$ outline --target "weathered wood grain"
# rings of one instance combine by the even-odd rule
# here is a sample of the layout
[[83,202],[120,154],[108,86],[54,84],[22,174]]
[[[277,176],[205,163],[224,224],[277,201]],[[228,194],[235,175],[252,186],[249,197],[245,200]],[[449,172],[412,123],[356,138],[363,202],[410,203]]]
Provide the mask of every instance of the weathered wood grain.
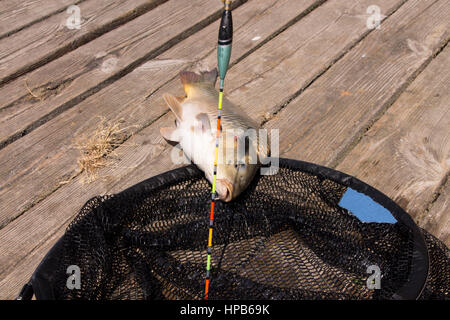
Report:
[[356,146],[342,161],[337,168],[361,179],[382,191],[394,200],[412,216],[419,225],[431,231],[437,231],[436,236],[442,235],[450,231],[448,227],[450,207],[444,191],[439,202],[435,205],[434,212],[425,212],[450,171],[450,48],[448,45],[403,93],[391,108],[377,121]]
[[35,1],[12,0],[2,0],[0,3],[0,39],[12,34],[34,23],[52,15],[53,14],[66,10],[66,8],[73,4],[78,4],[85,0],[51,0],[41,1],[33,0]]
[[100,1],[90,0],[79,3],[80,13],[82,17],[80,29],[69,29],[65,24],[70,15],[65,11],[51,16],[0,41],[0,85],[36,68],[94,39],[128,21],[148,11],[167,0],[120,0]]
[[220,16],[223,6],[220,1],[196,0],[190,1],[188,7],[183,0],[170,0],[147,13],[112,31],[19,78],[7,84],[0,88],[0,148],[6,144],[18,138],[56,116],[135,68],[145,61],[157,55]]
[[423,217],[419,222],[422,227],[429,232],[445,243],[448,248],[450,248],[450,182],[447,182],[441,191],[439,196],[436,201],[432,204],[431,208]]
[[[35,251],[28,255],[16,266],[11,270],[13,271],[0,281],[0,295],[2,298],[2,300],[9,299],[15,299],[18,295],[23,286],[27,283],[31,276],[33,271],[29,270],[30,266],[34,266],[34,270],[38,266],[41,261],[42,261],[43,257],[39,251]],[[61,228],[45,241],[42,243],[42,247],[45,252],[48,252],[56,242],[64,233],[65,229],[69,223],[61,225]]]
[[442,1],[421,1],[413,0],[406,3],[382,24],[381,28],[370,34],[296,98],[278,112],[273,119],[265,124],[269,128],[280,129],[280,153],[285,157],[309,161],[328,166],[334,166],[378,117],[386,110],[409,83],[441,47],[447,43],[450,35],[450,8]]
[[[181,69],[191,65],[208,68],[215,66],[216,58],[217,24],[213,24],[185,40],[155,59],[146,63],[112,85],[103,90],[53,121],[46,124],[46,128],[38,129],[29,136],[42,129],[42,134],[36,136],[37,140],[30,144],[36,148],[36,155],[46,149],[42,138],[49,134],[58,137],[64,131],[66,136],[58,142],[52,138],[49,142],[48,162],[44,165],[48,169],[30,170],[24,178],[30,174],[35,176],[23,184],[20,191],[29,195],[42,192],[41,186],[50,182],[54,188],[58,188],[58,183],[77,171],[76,159],[79,151],[72,149],[73,138],[81,133],[93,131],[98,123],[97,115],[107,115],[112,119],[126,118],[129,125],[136,124],[138,128],[130,128],[131,133],[155,120],[167,111],[158,88],[164,86],[164,91],[175,93],[182,91],[177,75]],[[77,200],[88,199],[92,195],[105,193],[104,178],[87,186],[81,185],[79,176],[70,183],[59,188],[50,199],[42,199],[39,207],[34,207],[30,216],[26,213],[0,230],[1,262],[2,269],[0,273],[2,277],[13,270],[21,259],[17,254],[23,247],[24,258],[34,245],[38,246],[62,224],[72,218],[82,205]],[[253,0],[234,11],[235,33],[235,43],[233,48],[232,63],[234,63],[283,29],[286,23],[307,11],[319,1],[301,2],[294,0]],[[154,139],[144,136],[149,154],[155,156],[164,149],[168,150],[159,136],[159,126],[156,127],[158,139]],[[61,212],[57,207],[65,202],[62,198],[70,195],[73,199],[65,203],[66,209]],[[136,165],[118,167],[113,170],[131,171]],[[135,160],[140,161],[145,158],[145,151],[142,151]],[[16,187],[9,189],[9,195],[14,196]],[[59,161],[63,161],[59,169],[52,171]],[[257,41],[253,40],[255,36],[255,29],[261,38]],[[161,144],[162,150],[153,143],[159,140]],[[22,275],[28,277],[35,266],[30,266],[30,273]],[[57,145],[61,146],[61,150],[53,152]],[[20,205],[22,199],[18,196],[16,204]],[[128,155],[132,156],[136,150],[132,149]],[[273,15],[281,18],[273,21]],[[208,65],[209,61],[214,61],[214,65]],[[34,188],[26,190],[32,183]],[[69,185],[77,190],[69,190]],[[12,205],[12,213],[17,213]],[[78,128],[73,126],[76,120]],[[33,179],[40,179],[40,183]]]
[[[259,122],[268,120],[300,92],[338,60],[362,38],[366,36],[371,30],[367,28],[367,8],[372,5],[378,5],[384,17],[389,16],[402,5],[405,1],[329,1],[320,8],[321,9],[308,16],[301,22],[278,37],[276,41],[271,41],[260,50],[257,55],[253,55],[244,60],[239,73],[231,73],[228,77],[228,96],[234,101],[238,101],[248,113],[254,115]],[[285,121],[290,121],[286,117]]]

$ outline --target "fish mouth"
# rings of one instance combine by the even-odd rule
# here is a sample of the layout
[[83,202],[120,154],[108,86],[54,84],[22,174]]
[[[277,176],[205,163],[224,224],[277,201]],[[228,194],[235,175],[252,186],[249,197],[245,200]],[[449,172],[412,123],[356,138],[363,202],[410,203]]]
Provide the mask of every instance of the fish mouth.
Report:
[[233,192],[233,186],[231,182],[226,179],[218,179],[217,182],[217,192],[220,200],[227,202],[231,201],[232,200]]

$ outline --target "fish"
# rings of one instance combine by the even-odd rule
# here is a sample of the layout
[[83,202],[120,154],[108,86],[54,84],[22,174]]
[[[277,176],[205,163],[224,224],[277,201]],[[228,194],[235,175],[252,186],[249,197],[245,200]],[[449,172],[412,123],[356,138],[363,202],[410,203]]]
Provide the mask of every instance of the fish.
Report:
[[179,74],[185,93],[185,97],[177,97],[166,93],[162,96],[166,103],[175,116],[175,128],[160,128],[160,132],[164,139],[170,142],[177,142],[188,159],[204,172],[207,180],[212,184],[214,177],[214,162],[216,155],[216,136],[219,128],[219,142],[216,181],[217,198],[227,203],[238,197],[250,184],[263,162],[261,159],[266,159],[270,152],[268,137],[260,144],[260,126],[239,107],[224,97],[221,113],[221,128],[217,127],[219,93],[215,86],[218,75],[217,68],[213,70],[199,73],[184,71]]

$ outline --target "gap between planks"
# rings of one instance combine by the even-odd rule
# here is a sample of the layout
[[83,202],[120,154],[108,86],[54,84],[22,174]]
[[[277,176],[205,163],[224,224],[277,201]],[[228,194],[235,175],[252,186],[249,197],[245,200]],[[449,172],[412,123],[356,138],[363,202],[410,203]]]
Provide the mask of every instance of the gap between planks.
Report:
[[420,223],[425,230],[431,230],[433,235],[445,243],[450,248],[450,182],[449,175],[445,178],[447,179],[446,183],[437,191],[438,195],[434,201],[429,205],[425,213],[420,222]]

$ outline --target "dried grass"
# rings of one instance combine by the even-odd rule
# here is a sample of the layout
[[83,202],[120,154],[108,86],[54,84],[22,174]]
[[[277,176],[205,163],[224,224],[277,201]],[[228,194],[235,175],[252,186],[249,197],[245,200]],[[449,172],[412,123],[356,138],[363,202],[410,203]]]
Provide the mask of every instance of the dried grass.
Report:
[[90,183],[98,179],[98,171],[102,168],[109,166],[113,163],[113,158],[119,155],[114,151],[127,137],[125,130],[129,128],[120,128],[124,120],[122,119],[112,122],[108,122],[105,117],[101,117],[100,122],[96,130],[92,133],[78,138],[75,143],[75,147],[80,150],[80,156],[78,160],[79,170],[74,176],[67,181],[61,182],[61,184],[69,183],[74,177],[81,173],[84,174],[81,181],[84,184]]
[[34,98],[40,100],[42,100],[42,97],[38,95],[37,95],[34,93],[33,92],[28,85],[28,81],[29,80],[25,79],[25,86],[29,94]]

